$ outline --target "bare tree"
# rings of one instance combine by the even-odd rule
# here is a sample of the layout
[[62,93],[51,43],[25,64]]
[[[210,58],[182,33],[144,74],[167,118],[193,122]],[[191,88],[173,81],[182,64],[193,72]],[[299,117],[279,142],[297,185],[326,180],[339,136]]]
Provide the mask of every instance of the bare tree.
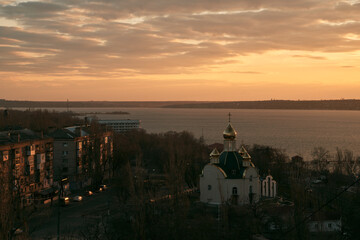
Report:
[[354,156],[352,151],[346,149],[344,150],[337,148],[337,151],[335,157],[336,165],[337,163],[335,170],[339,173],[348,175],[357,178],[358,175],[360,171],[360,157],[356,157]]
[[324,173],[322,172],[324,172],[328,171],[328,167],[330,156],[330,155],[329,151],[322,147],[315,147],[312,152],[312,156],[313,158],[312,163],[316,171]]

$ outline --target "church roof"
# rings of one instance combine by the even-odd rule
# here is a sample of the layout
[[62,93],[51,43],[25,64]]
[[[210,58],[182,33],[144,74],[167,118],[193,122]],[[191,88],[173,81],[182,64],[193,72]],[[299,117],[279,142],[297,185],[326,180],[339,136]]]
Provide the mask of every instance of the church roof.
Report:
[[220,154],[218,166],[222,169],[223,169],[227,176],[227,178],[234,179],[243,178],[243,174],[246,168],[242,166],[243,157],[236,151],[225,151]]
[[245,159],[251,159],[251,157],[249,153],[247,151],[243,145],[239,151],[239,154]]
[[212,152],[210,153],[210,157],[218,157],[220,154],[217,149],[218,148],[214,148]]
[[[218,162],[213,164],[217,166],[223,170],[227,174],[226,178],[231,179],[241,179],[244,177],[244,173],[248,166],[255,167],[251,162],[251,157],[243,146],[242,146],[240,150],[235,150],[236,146],[236,138],[237,132],[233,127],[230,122],[230,118],[231,114],[229,112],[229,122],[226,128],[223,133],[224,141],[224,146],[225,146],[224,151],[220,154]],[[219,152],[215,148],[209,157],[217,157]],[[244,166],[243,161],[247,162]],[[225,144],[225,143],[229,144],[226,147]]]

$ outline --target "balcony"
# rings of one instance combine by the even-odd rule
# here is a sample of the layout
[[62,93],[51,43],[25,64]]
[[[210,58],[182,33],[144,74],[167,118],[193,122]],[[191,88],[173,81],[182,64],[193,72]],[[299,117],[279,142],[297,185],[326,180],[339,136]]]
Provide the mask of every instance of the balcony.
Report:
[[77,156],[81,157],[82,153],[82,149],[77,149],[76,154]]
[[4,161],[5,161],[9,160],[9,155],[8,151],[2,151],[4,152],[0,153],[1,160]]
[[82,142],[77,142],[77,150],[81,150],[82,148]]
[[34,156],[28,156],[26,160],[26,164],[30,166],[33,166],[34,164]]
[[52,160],[53,158],[53,152],[50,152],[46,153],[46,160]]
[[15,158],[19,158],[21,155],[21,150],[17,149],[16,148],[14,156]]
[[45,153],[39,153],[41,154],[37,154],[36,157],[37,163],[40,163],[38,162],[43,163],[45,162]]
[[26,152],[27,156],[34,156],[35,154],[35,146],[33,145],[29,145],[31,146],[26,146]]

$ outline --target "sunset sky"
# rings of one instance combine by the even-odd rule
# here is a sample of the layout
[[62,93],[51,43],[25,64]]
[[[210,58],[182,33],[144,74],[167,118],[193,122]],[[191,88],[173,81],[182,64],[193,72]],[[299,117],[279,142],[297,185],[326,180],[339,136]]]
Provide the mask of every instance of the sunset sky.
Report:
[[66,0],[20,1],[0,0],[0,98],[23,100],[115,100],[123,101],[166,100],[221,100],[318,99],[360,98],[360,1],[354,0],[142,0]]

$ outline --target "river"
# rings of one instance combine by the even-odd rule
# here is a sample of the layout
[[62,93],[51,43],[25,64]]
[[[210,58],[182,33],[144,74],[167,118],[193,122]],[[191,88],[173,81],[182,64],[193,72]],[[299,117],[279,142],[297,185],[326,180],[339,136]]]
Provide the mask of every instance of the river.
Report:
[[[238,134],[237,137],[238,144],[248,144],[246,145],[258,144],[267,145],[282,149],[289,155],[292,156],[296,154],[301,155],[307,160],[311,158],[311,153],[314,147],[323,147],[333,153],[335,153],[337,147],[353,151],[356,155],[360,155],[360,111],[338,111],[316,110],[255,110],[233,109],[178,109],[156,108],[72,108],[71,111],[82,113],[87,112],[105,112],[124,111],[130,113],[126,115],[114,114],[97,114],[99,119],[141,119],[141,127],[150,133],[160,133],[168,131],[189,131],[193,133],[195,137],[203,137],[207,143],[223,142],[222,133],[228,122],[228,113],[231,112],[231,122]],[[57,108],[56,111],[64,111],[67,109]]]

